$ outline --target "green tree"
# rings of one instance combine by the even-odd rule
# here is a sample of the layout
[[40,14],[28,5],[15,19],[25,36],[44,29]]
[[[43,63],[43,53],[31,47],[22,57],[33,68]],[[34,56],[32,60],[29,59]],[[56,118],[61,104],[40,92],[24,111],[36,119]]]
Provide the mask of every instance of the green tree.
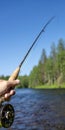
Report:
[[45,49],[43,49],[42,52],[39,62],[39,63],[44,64],[46,63],[47,57]]
[[45,68],[46,72],[46,77],[48,81],[49,85],[50,84],[54,83],[54,79],[53,68],[53,63],[52,58],[49,57],[47,60],[46,65],[46,70]]
[[57,59],[58,73],[58,82],[61,83],[64,81],[65,81],[65,42],[61,39],[60,39],[58,44],[57,51]]
[[38,85],[39,84],[38,75],[38,68],[39,67],[35,66],[34,67],[30,74],[29,79],[29,86],[33,88],[34,87]]
[[56,48],[55,43],[52,43],[50,54],[50,57],[52,61],[52,67],[53,65],[52,69],[51,67],[52,73],[53,78],[52,76],[53,79],[53,83],[56,81],[57,77],[57,63],[56,65],[57,61],[57,52]]
[[17,87],[20,88],[28,88],[29,86],[29,76],[25,75],[23,76],[19,76],[20,82],[21,82],[19,86]]
[[41,81],[41,82],[43,85],[46,81],[47,83],[46,72],[46,67],[47,57],[45,49],[43,49],[42,52],[39,62],[39,65],[38,65],[40,73]]

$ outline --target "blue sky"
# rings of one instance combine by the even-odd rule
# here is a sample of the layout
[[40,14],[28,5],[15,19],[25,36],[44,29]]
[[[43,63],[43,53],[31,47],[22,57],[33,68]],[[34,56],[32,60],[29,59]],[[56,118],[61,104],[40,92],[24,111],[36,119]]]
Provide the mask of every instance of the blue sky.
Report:
[[29,74],[32,69],[34,65],[37,65],[40,58],[43,47],[46,50],[47,54],[48,55],[49,55],[52,42],[55,42],[56,46],[57,44],[59,39],[62,38],[65,40],[65,0],[0,0],[0,75],[10,75],[13,71],[18,66],[20,62],[23,58],[29,48],[38,34],[39,32],[48,20],[53,16],[55,16],[55,19],[50,23],[46,29],[44,35],[43,33],[37,42],[37,43],[27,58],[25,62],[21,68],[21,72],[20,73],[21,75],[28,74]]

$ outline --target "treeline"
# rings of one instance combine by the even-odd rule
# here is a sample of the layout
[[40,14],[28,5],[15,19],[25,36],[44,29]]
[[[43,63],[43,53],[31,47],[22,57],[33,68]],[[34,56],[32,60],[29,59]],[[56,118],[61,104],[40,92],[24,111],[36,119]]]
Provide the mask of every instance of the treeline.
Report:
[[51,47],[49,56],[48,57],[44,48],[42,51],[41,57],[38,64],[38,65],[34,67],[30,74],[29,79],[29,86],[31,87],[41,85],[48,84],[46,85],[56,84],[60,86],[61,84],[65,82],[65,41],[64,43],[63,39],[60,39],[58,42],[57,46],[55,46],[55,42],[54,44],[53,42]]
[[[62,39],[61,38],[58,42],[57,47],[55,43],[54,44],[53,42],[51,47],[49,56],[48,57],[45,49],[42,50],[42,52],[38,65],[33,67],[32,71],[31,71],[29,76],[25,75],[26,76],[19,76],[20,82],[21,80],[21,85],[17,86],[19,87],[23,87],[28,88],[28,87],[33,88],[40,85],[40,86],[42,85],[46,85],[44,84],[48,85],[57,84],[59,86],[63,83],[65,82],[65,41]],[[4,79],[8,79],[8,76],[4,77],[4,76],[1,76],[2,80],[4,78]]]

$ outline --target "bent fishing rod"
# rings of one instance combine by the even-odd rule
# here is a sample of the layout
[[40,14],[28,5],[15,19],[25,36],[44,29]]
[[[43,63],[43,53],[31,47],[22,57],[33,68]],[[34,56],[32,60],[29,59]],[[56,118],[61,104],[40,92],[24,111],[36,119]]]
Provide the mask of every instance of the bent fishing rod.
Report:
[[[0,95],[0,124],[2,127],[7,128],[11,126],[14,120],[14,115],[15,117],[14,110],[14,109],[12,105],[11,104],[7,104],[3,105],[2,102],[6,101],[5,100],[4,96],[1,95],[3,95],[9,90],[7,89],[8,90],[3,90],[2,94],[1,92]],[[19,65],[12,74],[9,78],[9,82],[10,81],[17,79],[18,76],[20,71],[21,67],[25,61],[27,57],[36,43],[39,38],[44,31],[45,33],[45,30],[49,23],[50,25],[51,21],[55,18],[53,16],[45,25],[42,29],[37,36],[29,49],[23,59],[20,63]],[[10,89],[12,89],[11,87]]]

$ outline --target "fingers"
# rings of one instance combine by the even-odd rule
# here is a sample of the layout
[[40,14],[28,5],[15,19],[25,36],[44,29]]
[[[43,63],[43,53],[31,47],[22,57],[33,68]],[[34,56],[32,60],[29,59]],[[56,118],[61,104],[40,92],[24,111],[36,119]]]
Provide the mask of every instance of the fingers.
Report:
[[15,93],[14,89],[13,91],[12,89],[11,91],[7,93],[4,95],[5,99],[6,100],[11,99],[9,98],[15,94]]
[[6,101],[10,99],[10,97],[14,95],[15,94],[15,90],[13,90],[15,86],[19,84],[20,82],[20,80],[16,79],[18,80],[8,81],[7,82],[7,87],[12,88],[7,90],[9,91],[4,95],[5,97],[5,99]]
[[15,91],[13,90],[15,87],[15,86],[20,84],[20,80],[16,79],[18,80],[13,80],[11,81],[7,80],[9,81],[4,80],[0,80],[0,89],[1,97],[3,94],[6,101],[10,99],[9,98],[15,94]]

